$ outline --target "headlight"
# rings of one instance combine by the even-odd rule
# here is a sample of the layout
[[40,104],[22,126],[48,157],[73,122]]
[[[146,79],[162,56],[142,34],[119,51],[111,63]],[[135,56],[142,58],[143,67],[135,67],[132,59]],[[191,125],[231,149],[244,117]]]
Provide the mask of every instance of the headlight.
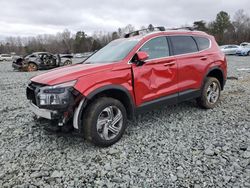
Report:
[[52,86],[47,86],[40,88],[40,89],[37,95],[37,100],[39,106],[60,106],[64,107],[68,105],[72,99],[73,95],[72,97],[71,88],[75,85],[76,81],[76,80],[68,82]]

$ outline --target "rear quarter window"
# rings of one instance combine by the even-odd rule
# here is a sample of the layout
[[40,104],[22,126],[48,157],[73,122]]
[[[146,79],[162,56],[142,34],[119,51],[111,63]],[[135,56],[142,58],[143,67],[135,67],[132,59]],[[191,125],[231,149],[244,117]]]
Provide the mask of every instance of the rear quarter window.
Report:
[[195,39],[198,46],[200,52],[201,51],[207,49],[210,47],[210,40],[204,37],[194,37],[194,39]]
[[198,52],[198,49],[196,43],[192,37],[190,36],[170,36],[171,41],[172,43],[174,54],[175,55],[185,54],[190,53]]

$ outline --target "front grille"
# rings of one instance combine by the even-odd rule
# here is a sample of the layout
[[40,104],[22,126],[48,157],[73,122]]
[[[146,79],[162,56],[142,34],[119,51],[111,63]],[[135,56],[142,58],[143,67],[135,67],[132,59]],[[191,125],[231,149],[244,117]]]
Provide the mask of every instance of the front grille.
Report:
[[42,84],[32,82],[32,83],[29,84],[26,90],[26,95],[28,100],[31,100],[33,104],[37,105],[36,98],[36,93],[40,92],[39,91],[39,87],[40,88],[46,85]]

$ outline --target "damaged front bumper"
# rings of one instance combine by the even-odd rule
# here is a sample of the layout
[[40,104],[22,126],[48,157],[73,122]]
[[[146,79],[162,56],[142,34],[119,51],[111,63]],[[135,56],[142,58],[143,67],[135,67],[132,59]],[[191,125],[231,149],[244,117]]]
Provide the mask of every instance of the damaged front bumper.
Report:
[[34,113],[39,117],[45,118],[51,120],[58,120],[58,126],[62,126],[67,123],[72,118],[75,125],[73,126],[78,129],[78,117],[74,117],[76,113],[78,116],[80,111],[78,106],[81,106],[84,101],[84,97],[76,90],[71,86],[64,87],[50,86],[32,82],[28,86],[26,90],[27,99],[30,100],[30,110]]
[[13,68],[17,70],[21,70],[22,69],[22,65],[18,64],[14,62],[13,61],[12,66]]
[[30,103],[30,107],[31,111],[39,117],[40,117],[51,120],[54,119],[58,119],[58,111],[55,111],[46,109],[42,109],[38,107],[34,104],[31,101]]
[[28,64],[27,60],[26,60],[22,58],[17,58],[19,59],[15,59],[12,63],[12,67],[16,70],[22,71],[26,71],[28,66]]

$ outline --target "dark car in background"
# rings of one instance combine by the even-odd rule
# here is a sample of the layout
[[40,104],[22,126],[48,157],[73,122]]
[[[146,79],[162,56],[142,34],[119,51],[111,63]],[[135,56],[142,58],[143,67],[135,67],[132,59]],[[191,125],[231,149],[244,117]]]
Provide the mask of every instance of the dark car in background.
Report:
[[17,70],[24,71],[32,72],[33,71],[50,69],[58,67],[72,64],[72,60],[73,56],[72,55],[68,55],[52,54],[48,52],[35,52],[23,58],[22,57],[16,58],[13,60],[12,67]]

